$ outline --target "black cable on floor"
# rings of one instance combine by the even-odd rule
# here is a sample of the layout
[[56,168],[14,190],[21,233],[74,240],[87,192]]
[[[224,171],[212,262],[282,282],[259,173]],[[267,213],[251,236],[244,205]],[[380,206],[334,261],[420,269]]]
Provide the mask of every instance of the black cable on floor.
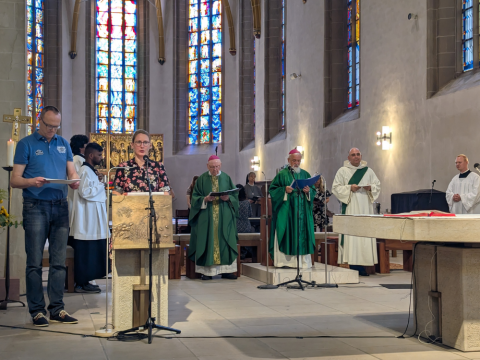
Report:
[[415,264],[416,254],[416,246],[421,243],[418,242],[414,244],[413,249],[412,271],[411,280],[410,298],[408,315],[407,324],[403,334],[397,337],[398,338],[408,338],[412,337],[416,335],[418,323],[417,318],[417,300],[416,302],[417,291],[415,291],[414,311],[414,315],[415,329],[413,334],[409,336],[405,336],[409,326],[411,313],[412,299],[412,293],[414,289],[416,290]]
[[[355,335],[348,336],[326,335],[304,336],[271,336],[267,335],[263,336],[175,336],[164,334],[166,335],[151,335],[156,338],[171,339],[220,339],[224,338],[233,339],[252,339],[267,338],[290,339],[305,339],[328,338],[334,339],[351,338],[367,339],[372,338],[393,338],[397,337],[393,335],[387,336],[353,336]],[[0,327],[7,328],[27,330],[43,332],[79,336],[86,338],[94,338],[105,339],[111,341],[123,341],[128,342],[139,341],[147,338],[148,335],[140,332],[136,333],[121,333],[123,334],[116,333],[110,337],[103,337],[94,335],[73,333],[71,332],[50,330],[37,328],[23,327],[19,326],[1,325],[0,323]]]

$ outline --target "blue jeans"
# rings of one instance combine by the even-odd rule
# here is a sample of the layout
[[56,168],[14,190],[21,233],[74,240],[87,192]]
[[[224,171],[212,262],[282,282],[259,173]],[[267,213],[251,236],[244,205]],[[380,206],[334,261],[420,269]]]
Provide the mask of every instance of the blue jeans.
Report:
[[48,237],[49,243],[49,272],[47,290],[49,301],[48,311],[53,315],[57,315],[64,307],[63,297],[66,274],[65,259],[69,228],[68,203],[66,199],[58,200],[38,200],[24,197],[23,210],[23,225],[25,232],[25,248],[27,256],[26,277],[27,299],[30,314],[33,318],[39,313],[46,314],[42,280],[42,267],[43,251]]

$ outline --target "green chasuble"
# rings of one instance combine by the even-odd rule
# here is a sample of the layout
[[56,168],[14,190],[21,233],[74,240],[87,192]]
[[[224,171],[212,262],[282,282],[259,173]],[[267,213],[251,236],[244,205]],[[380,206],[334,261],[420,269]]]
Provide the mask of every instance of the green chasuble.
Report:
[[229,176],[223,172],[218,176],[213,176],[207,171],[200,176],[197,180],[191,196],[191,208],[189,216],[189,224],[191,227],[191,233],[188,257],[199,266],[230,265],[236,260],[238,255],[237,248],[238,233],[237,232],[236,222],[238,215],[238,193],[229,196],[229,201],[224,201],[217,197],[213,202],[207,202],[207,209],[202,209],[203,201],[206,196],[213,191],[215,192],[235,189],[235,186]]
[[[285,168],[276,175],[269,188],[269,194],[271,195],[272,209],[272,218],[271,233],[269,245],[269,251],[273,259],[274,251],[275,231],[277,236],[279,250],[286,255],[297,255],[297,240],[298,236],[297,223],[297,206],[299,210],[300,242],[300,255],[313,254],[315,245],[313,213],[313,202],[315,191],[313,187],[310,188],[310,200],[307,199],[307,195],[301,190],[298,197],[295,191],[287,195],[287,199],[285,201],[285,187],[291,185],[293,181],[293,175],[289,169]],[[303,170],[298,174],[295,173],[295,179],[307,179],[311,177],[308,172]]]

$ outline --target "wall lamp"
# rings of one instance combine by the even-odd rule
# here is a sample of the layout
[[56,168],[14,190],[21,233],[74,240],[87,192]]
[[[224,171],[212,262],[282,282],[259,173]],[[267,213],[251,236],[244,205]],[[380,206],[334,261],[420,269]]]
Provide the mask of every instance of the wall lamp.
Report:
[[258,171],[260,168],[260,160],[258,156],[254,156],[253,159],[249,160],[251,161],[251,167],[253,170],[254,171]]
[[376,134],[377,136],[377,140],[376,145],[378,146],[382,145],[382,150],[387,150],[391,149],[392,145],[392,134],[391,129],[387,126],[382,126],[382,132],[378,131]]
[[296,146],[296,148],[301,154],[303,158],[304,156],[304,148],[301,146]]

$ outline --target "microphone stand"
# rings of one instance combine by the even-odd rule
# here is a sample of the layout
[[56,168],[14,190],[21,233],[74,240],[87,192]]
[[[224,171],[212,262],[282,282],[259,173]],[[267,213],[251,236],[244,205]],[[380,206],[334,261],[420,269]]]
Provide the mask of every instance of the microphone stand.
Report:
[[431,191],[430,195],[429,204],[431,204],[431,202],[433,191],[434,185],[436,181],[437,180],[433,180],[432,183]]
[[278,286],[273,284],[269,284],[269,234],[268,230],[269,226],[269,220],[270,218],[268,208],[268,181],[266,177],[265,172],[262,171],[263,175],[264,174],[266,190],[266,197],[265,195],[266,201],[266,212],[265,216],[266,226],[266,243],[265,241],[266,247],[266,278],[267,276],[266,284],[257,286],[258,289],[278,289]]
[[[302,191],[297,184],[297,189],[294,189],[297,199],[297,230],[297,274],[295,279],[282,283],[278,284],[278,286],[285,286],[291,283],[298,283],[298,287],[296,286],[291,286],[287,288],[301,289],[302,291],[306,290],[303,284],[309,285],[314,287],[316,283],[306,281],[302,279],[302,275],[300,273],[300,225],[299,211],[300,201],[300,192]],[[291,170],[294,182],[296,181],[292,167]]]
[[105,292],[106,296],[106,321],[105,326],[100,329],[95,331],[95,335],[101,337],[108,337],[112,336],[113,332],[112,328],[109,329],[109,325],[113,325],[108,323],[108,286],[109,264],[109,253],[110,237],[111,239],[109,226],[110,190],[110,172],[113,170],[120,169],[124,170],[132,168],[130,167],[113,167],[108,170],[107,175],[107,206],[106,227],[107,231],[106,248],[106,273],[105,277],[106,281],[106,288]]
[[327,219],[327,223],[324,227],[325,256],[324,255],[325,263],[324,261],[325,271],[325,283],[321,284],[317,284],[316,286],[322,288],[338,288],[338,284],[332,284],[328,283],[327,269],[328,267],[328,247],[327,236],[328,218],[326,212],[327,205],[326,200],[327,200],[326,193],[327,190],[325,178],[321,175],[322,183],[323,181],[324,191],[324,219]]
[[156,217],[154,205],[154,201],[152,195],[150,176],[149,177],[148,171],[150,167],[149,163],[150,161],[147,156],[145,156],[146,174],[148,184],[149,192],[149,207],[145,208],[145,210],[149,210],[149,279],[149,298],[148,317],[145,325],[133,328],[119,332],[118,334],[121,335],[131,332],[148,329],[148,344],[152,344],[152,330],[155,329],[171,331],[177,334],[181,334],[180,330],[158,325],[155,322],[156,318],[152,317],[152,290],[153,278],[152,269],[153,235],[154,218],[156,222]]

